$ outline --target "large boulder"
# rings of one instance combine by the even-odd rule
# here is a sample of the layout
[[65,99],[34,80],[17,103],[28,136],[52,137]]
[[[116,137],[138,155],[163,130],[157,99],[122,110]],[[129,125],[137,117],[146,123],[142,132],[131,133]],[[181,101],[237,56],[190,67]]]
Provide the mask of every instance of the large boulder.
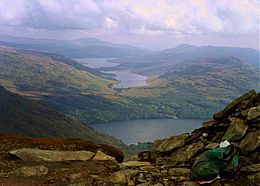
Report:
[[53,162],[72,161],[86,161],[91,159],[95,154],[95,153],[88,151],[66,151],[48,150],[32,149],[24,148],[26,149],[21,149],[10,151],[9,154],[14,155],[21,159],[25,161],[38,162],[42,161]]
[[255,131],[249,132],[241,142],[239,146],[240,151],[243,153],[245,153],[253,151],[257,148],[259,147],[260,143],[260,131],[259,130]]
[[242,139],[244,135],[245,135],[248,128],[247,124],[246,126],[244,122],[244,121],[238,118],[230,118],[231,122],[231,123],[225,134],[223,138],[223,140],[234,141]]
[[173,136],[169,138],[161,140],[157,140],[154,142],[153,151],[158,152],[164,152],[171,151],[177,148],[181,147],[186,144],[185,143],[189,136],[190,135],[186,133],[177,136]]
[[172,153],[171,158],[172,162],[175,162],[173,163],[178,164],[190,161],[192,157],[193,157],[200,151],[204,148],[204,143],[202,141],[198,141],[198,142],[193,143],[183,147]]
[[227,116],[233,112],[238,108],[239,104],[240,104],[244,101],[251,98],[252,97],[256,95],[256,91],[255,90],[251,90],[251,91],[246,93],[240,97],[234,100],[224,108],[225,109],[221,111],[215,114],[214,114],[213,118],[216,120],[221,120],[225,118]]
[[115,161],[115,158],[110,156],[106,154],[101,151],[98,151],[94,157],[93,156],[93,160],[100,161]]
[[250,108],[248,113],[247,120],[250,121],[260,121],[260,106],[256,107],[254,107]]

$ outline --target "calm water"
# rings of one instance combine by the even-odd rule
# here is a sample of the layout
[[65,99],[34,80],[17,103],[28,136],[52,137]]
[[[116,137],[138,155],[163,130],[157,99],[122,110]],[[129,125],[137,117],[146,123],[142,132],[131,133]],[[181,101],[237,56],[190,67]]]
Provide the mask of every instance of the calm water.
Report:
[[[117,75],[114,77],[117,81],[118,79],[118,84],[113,87],[119,89],[134,87],[137,87],[146,85],[146,82],[147,78],[148,77],[137,74],[131,72],[126,70],[121,70],[123,71],[103,71],[101,72],[113,74]],[[118,65],[117,63],[112,63],[107,61],[113,59],[111,58],[80,58],[78,59],[73,59],[84,65],[88,67],[95,68],[108,67],[112,67]]]
[[129,144],[135,144],[139,142],[152,142],[156,139],[160,139],[168,137],[173,135],[177,135],[183,133],[191,132],[195,129],[201,127],[202,120],[184,119],[150,119],[148,120],[137,120],[123,121],[106,123],[96,124],[91,125],[95,130],[106,133],[121,139],[124,143]]
[[88,67],[95,68],[108,67],[112,67],[117,65],[119,64],[115,63],[108,62],[108,60],[112,60],[114,58],[80,58],[76,59],[73,59],[80,63]]
[[129,71],[125,70],[123,71],[106,71],[109,73],[116,74],[115,79],[118,80],[119,83],[113,87],[119,89],[125,88],[136,87],[147,85],[146,84],[146,82],[147,78],[148,77],[137,74],[135,74]]

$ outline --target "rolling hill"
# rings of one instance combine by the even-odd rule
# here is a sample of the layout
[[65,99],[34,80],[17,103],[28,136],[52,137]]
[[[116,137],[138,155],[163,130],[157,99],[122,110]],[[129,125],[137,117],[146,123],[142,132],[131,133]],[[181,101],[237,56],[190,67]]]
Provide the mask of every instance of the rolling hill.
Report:
[[[165,115],[172,116],[176,116],[180,118],[208,118],[213,113],[221,109],[230,101],[235,97],[252,89],[257,89],[259,92],[259,69],[254,66],[240,60],[240,59],[233,57],[221,57],[217,58],[199,58],[192,60],[188,60],[178,64],[171,68],[169,68],[167,72],[156,78],[147,87],[133,88],[130,90],[122,90],[120,94],[132,97],[143,102],[153,104],[157,107],[156,111]],[[159,81],[156,86],[152,85]]]
[[125,150],[126,146],[119,140],[115,138],[102,133],[97,132],[91,128],[86,126],[67,117],[63,114],[55,111],[46,105],[33,100],[26,99],[19,95],[9,92],[0,85],[0,133],[12,133],[24,135],[34,137],[61,137],[78,138],[82,138],[100,143],[112,144]]
[[135,72],[142,74],[149,75],[157,75],[155,76],[161,75],[166,72],[177,64],[189,60],[194,60],[198,58],[210,58],[231,57],[235,57],[244,62],[255,66],[259,66],[259,51],[254,49],[246,48],[226,47],[204,46],[199,47],[191,45],[180,45],[179,47],[173,48],[151,53],[146,54],[142,56],[121,58],[120,59],[116,59],[113,61],[122,65],[111,68],[110,70],[119,69],[130,69]]
[[85,123],[92,123],[141,118],[159,117],[149,105],[140,105],[140,103],[134,99],[118,95],[117,91],[110,88],[116,81],[103,78],[98,74],[99,72],[92,69],[86,68],[72,60],[58,54],[27,51],[9,47],[2,46],[0,49],[0,84],[12,92],[17,93],[31,99],[39,99],[54,109],[66,114],[67,116]]

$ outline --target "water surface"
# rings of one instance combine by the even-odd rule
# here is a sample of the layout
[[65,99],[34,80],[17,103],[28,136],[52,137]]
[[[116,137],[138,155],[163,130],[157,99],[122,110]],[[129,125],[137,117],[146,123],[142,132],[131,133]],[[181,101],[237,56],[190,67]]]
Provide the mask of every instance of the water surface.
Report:
[[73,59],[76,61],[88,67],[98,69],[96,68],[108,67],[112,67],[118,65],[118,63],[113,63],[108,61],[113,59],[115,58],[79,58],[77,59]]
[[147,78],[148,77],[137,74],[131,72],[127,70],[122,70],[124,71],[103,71],[105,72],[114,74],[117,76],[113,77],[120,82],[114,86],[114,88],[121,89],[133,87],[145,86],[146,84],[147,86],[146,82]]
[[[137,74],[131,72],[127,70],[121,70],[119,71],[101,71],[104,73],[114,74],[115,76],[114,78],[118,81],[118,85],[117,83],[113,88],[119,89],[123,89],[133,87],[145,86],[147,78],[148,77]],[[88,67],[98,69],[98,68],[107,67],[112,67],[120,64],[114,63],[108,61],[114,58],[79,58],[77,59],[73,59],[75,60],[83,65],[87,66]]]
[[104,123],[90,125],[97,131],[103,132],[121,139],[124,143],[129,144],[135,144],[139,142],[152,142],[156,139],[160,139],[175,135],[192,132],[195,129],[201,127],[202,120],[188,119],[150,119],[146,120],[135,120],[123,121]]

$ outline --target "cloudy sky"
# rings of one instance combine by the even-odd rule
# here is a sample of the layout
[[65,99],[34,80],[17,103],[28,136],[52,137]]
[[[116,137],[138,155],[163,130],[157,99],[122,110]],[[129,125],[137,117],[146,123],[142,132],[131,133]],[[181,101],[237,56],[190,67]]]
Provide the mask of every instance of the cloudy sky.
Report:
[[8,35],[32,37],[43,38],[68,39],[74,39],[84,37],[93,37],[117,43],[126,43],[151,49],[159,49],[173,47],[183,43],[199,45],[212,45],[241,46],[254,48],[258,49],[259,39],[259,0],[0,0],[0,35]]

